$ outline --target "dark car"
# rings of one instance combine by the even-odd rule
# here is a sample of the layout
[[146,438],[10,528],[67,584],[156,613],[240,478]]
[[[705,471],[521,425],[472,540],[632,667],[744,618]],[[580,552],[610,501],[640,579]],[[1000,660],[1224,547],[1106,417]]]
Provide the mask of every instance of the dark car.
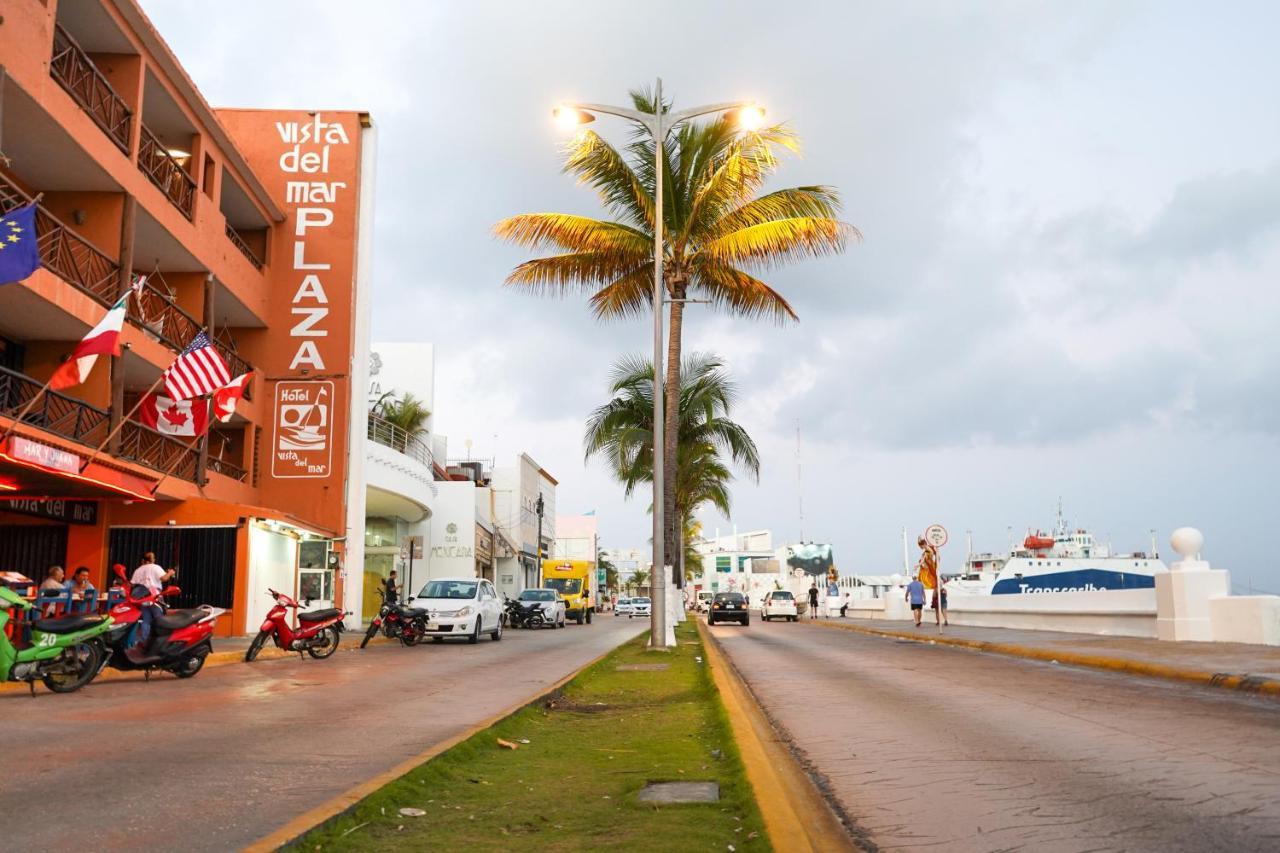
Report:
[[708,624],[713,625],[719,622],[735,621],[745,626],[749,625],[749,605],[745,596],[740,593],[731,592],[729,593],[719,593],[715,595],[708,613]]

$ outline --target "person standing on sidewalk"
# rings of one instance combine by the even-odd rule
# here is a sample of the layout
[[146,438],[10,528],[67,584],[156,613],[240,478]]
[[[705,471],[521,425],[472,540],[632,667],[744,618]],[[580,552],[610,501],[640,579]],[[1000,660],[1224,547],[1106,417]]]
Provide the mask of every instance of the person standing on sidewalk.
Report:
[[906,586],[906,600],[910,603],[915,627],[920,627],[922,615],[922,611],[925,599],[924,586],[917,576]]
[[811,619],[817,619],[817,612],[819,596],[819,592],[815,582],[812,583],[808,593],[809,610]]
[[931,605],[935,612],[935,622],[945,626],[949,625],[947,618],[947,591],[944,586],[940,586],[933,591],[933,599]]
[[[166,570],[156,563],[154,552],[146,552],[142,563],[132,574],[130,583],[143,586],[153,593],[161,593],[165,583],[176,574],[176,570]],[[137,646],[143,647],[150,635],[153,620],[163,612],[154,605],[145,605],[141,609],[139,621]]]
[[397,571],[393,569],[389,572],[389,576],[384,581],[384,590],[387,604],[396,604],[399,600],[399,593],[401,589],[397,582]]

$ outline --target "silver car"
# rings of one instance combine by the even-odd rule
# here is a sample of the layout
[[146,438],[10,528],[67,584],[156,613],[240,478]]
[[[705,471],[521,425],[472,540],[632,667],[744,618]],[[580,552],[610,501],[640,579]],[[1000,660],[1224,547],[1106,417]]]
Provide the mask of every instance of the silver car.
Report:
[[543,612],[544,621],[543,625],[548,627],[565,628],[567,613],[565,603],[553,589],[545,588],[536,588],[523,590],[517,600],[526,606],[531,602],[536,602]]

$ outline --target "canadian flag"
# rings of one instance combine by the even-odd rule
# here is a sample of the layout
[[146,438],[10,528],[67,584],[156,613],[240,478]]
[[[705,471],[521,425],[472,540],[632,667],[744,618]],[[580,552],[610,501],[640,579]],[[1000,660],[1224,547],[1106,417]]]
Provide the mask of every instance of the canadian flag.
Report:
[[252,376],[252,371],[236,377],[215,391],[213,397],[213,412],[220,422],[227,422],[234,415],[237,402],[242,399],[247,389],[248,383]]
[[208,417],[206,400],[202,398],[176,401],[162,395],[149,395],[144,400],[139,410],[140,419],[146,425],[166,435],[185,437],[194,437],[203,433],[207,426]]

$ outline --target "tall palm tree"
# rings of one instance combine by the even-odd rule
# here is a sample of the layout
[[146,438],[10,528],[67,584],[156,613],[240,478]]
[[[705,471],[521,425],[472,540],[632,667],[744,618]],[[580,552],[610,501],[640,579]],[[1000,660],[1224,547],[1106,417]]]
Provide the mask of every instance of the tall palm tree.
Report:
[[[677,426],[676,477],[672,484],[675,497],[673,512],[678,524],[678,542],[684,540],[684,531],[698,508],[709,503],[727,516],[732,510],[728,485],[733,477],[729,464],[743,468],[751,477],[758,477],[759,457],[755,444],[742,426],[729,418],[737,391],[717,356],[696,353],[686,358],[679,374],[681,385],[675,418],[670,419]],[[621,359],[613,368],[609,401],[592,412],[588,419],[584,441],[585,457],[603,456],[629,498],[638,485],[653,480],[653,364],[640,356]],[[671,556],[680,564],[679,555],[674,549]]]
[[[664,387],[666,412],[677,410],[684,300],[694,296],[739,316],[769,318],[781,323],[798,318],[787,300],[752,273],[804,258],[840,252],[857,230],[837,218],[841,204],[836,189],[826,186],[801,186],[760,194],[782,151],[798,152],[799,138],[783,124],[743,133],[728,114],[712,121],[683,123],[662,142],[664,253],[663,280],[670,303],[669,337]],[[532,250],[552,250],[557,253],[523,262],[507,277],[507,285],[556,296],[580,290],[590,295],[592,310],[601,319],[631,316],[654,310],[652,294],[655,208],[655,142],[639,129],[621,152],[592,131],[585,131],[568,147],[563,170],[596,190],[611,220],[559,213],[528,213],[509,218],[495,225],[496,236]],[[666,462],[664,500],[666,553],[673,554],[678,521],[675,504],[677,419],[668,417],[663,441]],[[659,107],[650,91],[630,92],[636,110],[654,115]],[[672,103],[662,103],[664,115]]]

